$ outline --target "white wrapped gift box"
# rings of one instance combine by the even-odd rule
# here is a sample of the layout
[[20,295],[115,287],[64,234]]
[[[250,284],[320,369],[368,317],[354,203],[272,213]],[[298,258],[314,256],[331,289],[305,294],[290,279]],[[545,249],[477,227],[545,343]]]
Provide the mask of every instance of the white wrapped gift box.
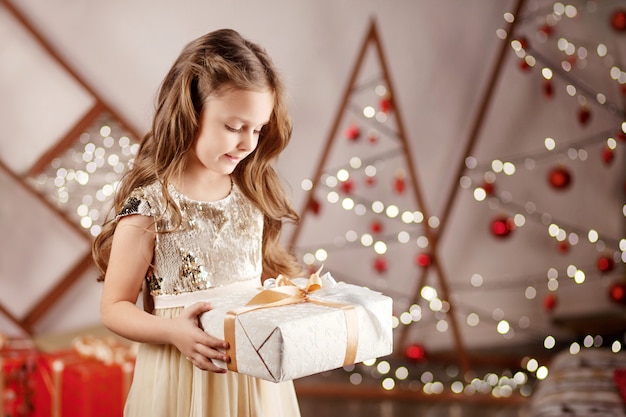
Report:
[[[218,363],[222,367],[244,374],[275,382],[290,380],[326,371],[391,354],[393,349],[392,328],[392,298],[359,286],[335,282],[327,273],[320,280],[322,284],[320,289],[306,289],[305,279],[293,280],[301,285],[287,289],[288,296],[281,295],[279,284],[274,288],[243,291],[211,302],[214,308],[200,317],[202,327],[209,334],[228,341],[230,345],[229,353],[231,360],[230,364]],[[256,305],[246,306],[256,296]],[[276,300],[276,304],[267,303],[267,299]]]

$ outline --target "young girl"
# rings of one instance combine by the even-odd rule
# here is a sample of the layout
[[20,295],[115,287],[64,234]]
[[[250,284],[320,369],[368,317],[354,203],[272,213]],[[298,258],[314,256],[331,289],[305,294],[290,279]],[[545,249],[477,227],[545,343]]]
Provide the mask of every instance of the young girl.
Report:
[[[230,361],[225,352],[227,342],[208,335],[199,327],[198,316],[211,309],[210,300],[240,289],[260,287],[262,277],[284,275],[292,277],[302,276],[298,262],[277,244],[283,220],[297,221],[298,216],[290,205],[272,163],[289,141],[292,129],[285,106],[283,86],[267,53],[232,30],[218,30],[201,37],[185,47],[161,85],[152,127],[143,140],[132,167],[123,177],[114,200],[115,219],[107,222],[94,242],[94,258],[104,278],[101,311],[103,325],[122,336],[140,343],[133,382],[125,408],[125,416],[215,416],[219,417],[298,416],[299,410],[292,382],[276,384],[220,369],[211,360]],[[135,306],[143,283],[144,310]]]

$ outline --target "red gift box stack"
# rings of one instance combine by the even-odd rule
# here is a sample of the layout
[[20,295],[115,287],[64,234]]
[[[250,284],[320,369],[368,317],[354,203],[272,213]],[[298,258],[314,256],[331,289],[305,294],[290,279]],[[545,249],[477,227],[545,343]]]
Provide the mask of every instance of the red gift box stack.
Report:
[[37,352],[32,341],[25,339],[11,339],[0,336],[0,416],[5,417],[25,417],[33,415],[33,402],[35,394],[34,378],[36,371]]
[[35,416],[40,417],[48,416],[53,417],[122,416],[124,403],[130,384],[133,368],[132,362],[121,364],[114,363],[108,364],[97,359],[83,356],[73,350],[68,351],[44,354],[40,357],[36,390],[37,394],[34,402]]
[[0,350],[0,388],[3,395],[0,402],[0,417],[67,417],[122,416],[124,403],[132,380],[134,357],[129,347],[110,340],[83,337],[75,339],[71,349],[49,353],[41,352],[35,349],[33,344],[24,342],[25,348],[18,349],[5,347]]

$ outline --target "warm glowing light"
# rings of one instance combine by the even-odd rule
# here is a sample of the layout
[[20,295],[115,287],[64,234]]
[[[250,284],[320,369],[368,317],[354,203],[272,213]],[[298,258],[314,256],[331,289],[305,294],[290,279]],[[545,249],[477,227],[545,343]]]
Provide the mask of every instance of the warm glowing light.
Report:
[[328,254],[326,250],[322,248],[319,248],[315,253],[315,257],[318,261],[323,262],[327,260],[328,256]]
[[409,373],[408,369],[404,366],[401,366],[396,369],[395,374],[396,378],[400,380],[405,380],[408,378],[409,374]]
[[374,107],[370,106],[366,106],[365,108],[364,106],[363,113],[364,117],[369,118],[373,118],[376,114],[376,110]]
[[361,159],[355,156],[350,159],[349,163],[352,169],[359,169],[362,165],[362,163]]
[[548,373],[548,368],[545,366],[540,366],[537,370],[536,372],[536,376],[538,380],[543,380],[547,378],[549,371]]
[[336,191],[332,191],[327,194],[327,201],[330,203],[337,203],[339,200],[339,195]]
[[486,190],[481,187],[479,187],[474,190],[474,199],[477,201],[484,201],[487,195]]
[[611,346],[611,349],[613,353],[619,353],[622,349],[622,343],[619,341],[617,340],[613,342]]
[[344,182],[348,180],[350,176],[349,171],[346,169],[341,169],[337,171],[336,177],[339,181]]
[[381,255],[386,253],[387,251],[387,247],[386,243],[381,241],[377,241],[374,245],[374,250],[377,254]]
[[382,382],[381,386],[382,384],[383,389],[388,390],[388,391],[394,389],[395,385],[395,381],[391,378],[385,378]]
[[469,326],[473,327],[477,326],[480,322],[480,318],[479,318],[478,314],[474,313],[469,313],[471,314],[468,314],[466,321]]
[[483,277],[479,274],[475,273],[475,275],[474,273],[470,279],[470,282],[473,287],[478,287],[482,286],[484,281]]
[[584,283],[585,279],[585,275],[584,271],[580,270],[577,270],[574,276],[574,280],[577,284],[581,284]]
[[385,211],[386,215],[390,218],[394,218],[398,216],[400,211],[398,207],[394,205],[389,205],[386,209]]
[[539,365],[538,361],[536,359],[532,358],[528,360],[526,364],[526,368],[529,372],[533,372],[533,373],[538,369]]
[[506,334],[507,333],[510,331],[510,324],[505,320],[501,320],[497,325],[497,329],[498,333],[502,334]]
[[391,367],[388,361],[383,360],[379,362],[376,368],[377,370],[381,375],[385,375],[390,372],[391,368]]
[[436,298],[437,296],[437,291],[433,287],[426,285],[421,289],[420,293],[423,299],[427,300],[425,301],[430,301]]
[[541,70],[542,74],[542,75],[546,80],[550,80],[552,78],[553,74],[552,70],[546,67]]

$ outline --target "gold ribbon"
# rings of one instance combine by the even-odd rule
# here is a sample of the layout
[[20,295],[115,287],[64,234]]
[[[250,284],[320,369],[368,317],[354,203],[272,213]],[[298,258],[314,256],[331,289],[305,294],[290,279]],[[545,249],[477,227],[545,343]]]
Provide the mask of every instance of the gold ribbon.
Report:
[[276,287],[263,290],[255,296],[244,306],[227,312],[224,321],[224,338],[230,343],[226,353],[230,356],[230,361],[227,365],[229,370],[237,372],[235,324],[237,316],[260,309],[277,307],[308,302],[318,305],[342,309],[346,323],[347,335],[347,343],[343,366],[351,365],[355,362],[358,344],[358,320],[357,311],[353,305],[327,302],[308,298],[310,294],[322,288],[322,282],[319,276],[321,269],[310,276],[305,287],[301,288],[287,278],[280,275],[276,280]]

